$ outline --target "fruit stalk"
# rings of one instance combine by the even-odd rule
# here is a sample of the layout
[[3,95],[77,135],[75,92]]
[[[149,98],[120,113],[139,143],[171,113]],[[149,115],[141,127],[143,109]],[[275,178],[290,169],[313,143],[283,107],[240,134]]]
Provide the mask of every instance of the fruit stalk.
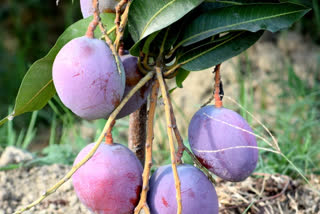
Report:
[[168,94],[162,74],[161,69],[161,60],[158,60],[156,68],[155,66],[157,78],[159,82],[162,96],[164,101],[165,107],[165,113],[167,125],[167,132],[169,140],[171,163],[172,168],[175,182],[176,193],[177,205],[177,214],[181,214],[182,212],[182,207],[181,190],[181,186],[176,164],[178,164],[177,163],[173,138],[172,128],[173,128],[171,119],[170,110],[170,105],[168,100],[169,98]]
[[47,197],[53,193],[62,185],[71,178],[72,175],[84,164],[92,157],[100,145],[103,140],[105,136],[105,134],[109,128],[112,122],[123,107],[134,94],[143,86],[153,77],[155,72],[151,70],[146,76],[142,78],[136,86],[131,90],[127,96],[123,98],[123,99],[119,105],[111,114],[106,123],[104,128],[95,145],[85,158],[81,160],[78,164],[74,165],[70,171],[60,180],[50,188],[43,193],[38,199],[26,206],[16,211],[14,214],[19,214],[30,209],[38,204]]
[[157,104],[157,100],[159,87],[159,82],[160,81],[156,80],[152,88],[151,94],[150,97],[150,105],[148,113],[147,128],[147,137],[145,151],[146,155],[145,158],[143,175],[143,185],[139,203],[135,209],[135,214],[139,214],[142,208],[143,209],[144,209],[145,214],[150,214],[150,211],[146,201],[147,199],[147,195],[149,188],[149,182],[150,172],[152,165],[152,145],[154,136],[153,129],[154,117]]
[[223,106],[222,100],[220,98],[220,70],[221,64],[217,64],[219,65],[216,65],[214,72],[215,72],[215,90],[214,95],[215,103],[215,107],[220,108]]
[[90,23],[87,30],[86,35],[86,36],[90,38],[94,38],[94,31],[99,23],[100,22],[99,9],[99,1],[97,0],[93,0],[92,3],[94,10],[93,20]]
[[113,144],[113,141],[112,130],[116,122],[116,120],[113,120],[110,125],[110,126],[107,131],[105,141],[106,144],[111,145]]

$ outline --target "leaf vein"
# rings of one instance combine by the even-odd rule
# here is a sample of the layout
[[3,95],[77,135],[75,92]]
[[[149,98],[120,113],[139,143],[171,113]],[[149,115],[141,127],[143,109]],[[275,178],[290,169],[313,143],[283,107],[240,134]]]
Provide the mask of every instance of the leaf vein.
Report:
[[153,15],[147,23],[143,30],[141,34],[140,39],[142,39],[144,34],[151,23],[160,13],[176,1],[177,0],[172,0],[172,1],[163,6],[158,12]]
[[[24,113],[24,109],[26,109],[31,102],[38,97],[38,95],[42,93],[47,87],[49,85],[54,81],[52,79],[47,83],[33,96],[20,110],[21,113],[19,114]],[[15,112],[14,116],[17,116]],[[14,111],[16,112],[16,108]]]
[[203,32],[198,34],[196,34],[182,41],[181,41],[180,45],[181,44],[185,43],[199,36],[215,31],[220,29],[233,27],[235,26],[249,23],[266,19],[270,19],[282,16],[289,15],[294,13],[298,13],[306,10],[298,10],[296,11],[289,12],[287,13],[279,14],[271,16],[267,16],[251,20],[246,21],[233,24],[225,26],[219,27],[209,30]]

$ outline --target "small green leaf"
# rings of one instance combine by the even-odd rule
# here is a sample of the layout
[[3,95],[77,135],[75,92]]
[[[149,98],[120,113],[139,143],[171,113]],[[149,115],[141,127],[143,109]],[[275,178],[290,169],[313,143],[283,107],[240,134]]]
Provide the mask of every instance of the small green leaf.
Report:
[[253,32],[256,32],[260,30],[267,30],[273,32],[275,32],[289,27],[296,21],[306,14],[310,9],[300,5],[289,3],[272,4],[264,3],[265,4],[260,4],[238,5],[227,7],[218,8],[202,14],[195,19],[186,27],[179,45],[186,46],[197,42],[217,34],[224,32],[238,30],[245,30]]
[[129,14],[128,25],[129,31],[134,41],[137,42],[142,39],[151,34],[166,27],[175,22],[181,18],[205,0],[141,0],[134,0],[131,5]]
[[[43,108],[52,97],[55,93],[55,90],[52,79],[52,65],[55,58],[57,54],[64,45],[71,40],[77,37],[85,35],[88,25],[91,21],[93,17],[88,17],[77,22],[72,25],[66,29],[64,33],[59,37],[56,43],[53,47],[45,57],[33,63],[25,75],[23,79],[18,92],[14,109],[11,115],[5,118],[0,121],[0,125],[4,124],[9,117],[14,117],[24,113],[34,111]],[[114,25],[114,20],[115,14],[101,14],[101,18],[103,23],[107,25],[111,29]],[[95,36],[98,38],[102,36],[100,29],[96,29]],[[113,33],[109,36],[113,41],[115,38],[115,34]]]
[[202,44],[201,46],[190,49],[188,49],[178,55],[178,63],[182,64],[182,68],[189,71],[197,71],[206,69],[214,66],[222,62],[239,54],[244,51],[256,42],[262,35],[264,31],[261,31],[254,33],[246,31],[242,31],[236,34],[231,37],[218,43],[214,42],[210,42],[206,44]]
[[181,67],[178,71],[177,75],[176,76],[176,83],[179,88],[183,88],[183,84],[182,86],[183,81],[187,78],[190,72],[191,71],[188,71],[182,68]]

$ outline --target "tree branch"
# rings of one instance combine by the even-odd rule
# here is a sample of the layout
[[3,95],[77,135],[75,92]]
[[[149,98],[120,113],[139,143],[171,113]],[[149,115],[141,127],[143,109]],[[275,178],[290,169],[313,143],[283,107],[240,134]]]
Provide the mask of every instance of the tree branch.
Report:
[[141,194],[139,203],[135,209],[135,214],[139,214],[142,208],[144,209],[145,214],[150,214],[150,211],[148,206],[146,202],[148,190],[149,190],[149,182],[150,172],[152,165],[152,146],[154,135],[153,128],[155,111],[156,109],[157,101],[159,86],[159,82],[156,80],[152,88],[152,91],[150,97],[150,105],[148,114],[147,129],[147,138],[145,151],[146,155],[145,159],[143,175],[143,186]]
[[168,99],[168,94],[165,85],[161,70],[161,64],[162,64],[158,58],[157,62],[158,60],[156,67],[155,66],[157,78],[159,82],[162,96],[164,101],[165,107],[165,111],[167,126],[167,130],[169,141],[171,160],[171,164],[175,182],[176,193],[177,205],[177,214],[181,214],[182,212],[182,207],[181,190],[181,186],[179,176],[177,170],[177,164],[174,143],[173,141],[172,124],[170,112],[170,105]]

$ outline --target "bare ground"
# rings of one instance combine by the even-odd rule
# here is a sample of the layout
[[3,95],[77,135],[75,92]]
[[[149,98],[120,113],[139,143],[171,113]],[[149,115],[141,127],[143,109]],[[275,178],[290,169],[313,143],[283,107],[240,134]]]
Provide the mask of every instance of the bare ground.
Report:
[[[279,175],[256,174],[243,182],[237,183],[225,182],[221,180],[217,180],[216,188],[219,199],[220,207],[220,213],[227,214],[241,213],[246,210],[250,213],[275,213],[292,214],[290,213],[307,214],[315,214],[320,213],[320,176],[309,176],[310,182],[308,186],[304,181],[298,180],[293,180],[287,176]],[[70,166],[56,165],[35,167],[28,169],[24,168],[13,170],[0,172],[0,214],[7,213],[11,213],[18,208],[31,202],[38,197],[49,187],[51,186],[69,170]],[[55,193],[46,199],[37,206],[26,213],[45,214],[81,214],[90,213],[78,200],[73,190],[71,181],[68,181]]]

